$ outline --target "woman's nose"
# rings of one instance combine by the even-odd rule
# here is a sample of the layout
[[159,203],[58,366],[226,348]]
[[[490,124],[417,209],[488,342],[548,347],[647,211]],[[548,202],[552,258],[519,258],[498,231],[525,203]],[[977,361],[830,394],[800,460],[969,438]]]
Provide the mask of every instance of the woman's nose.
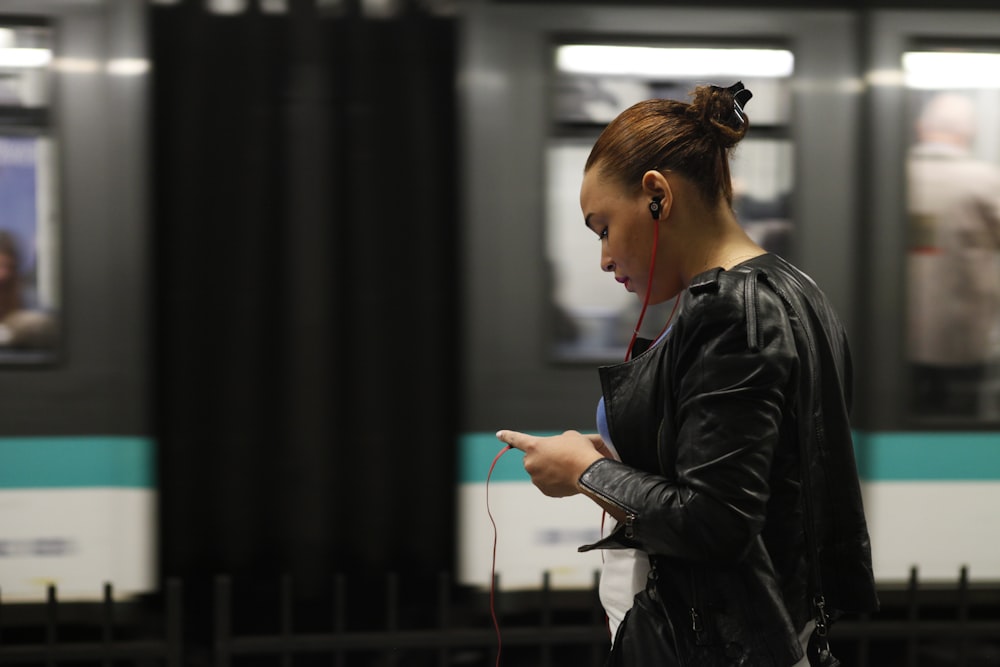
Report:
[[613,272],[615,269],[615,265],[613,261],[610,257],[606,256],[605,252],[602,252],[600,261],[601,265],[601,269],[606,272]]

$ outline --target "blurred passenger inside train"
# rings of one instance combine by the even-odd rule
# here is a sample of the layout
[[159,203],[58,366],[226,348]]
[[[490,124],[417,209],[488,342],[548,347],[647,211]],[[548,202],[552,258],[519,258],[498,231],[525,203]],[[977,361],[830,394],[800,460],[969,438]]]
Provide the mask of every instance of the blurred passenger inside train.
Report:
[[53,346],[55,334],[55,323],[53,317],[40,309],[32,296],[31,290],[25,285],[23,270],[20,259],[21,255],[14,235],[7,230],[0,229],[0,348],[44,348]]
[[852,371],[846,333],[826,296],[806,274],[751,240],[734,214],[729,152],[748,132],[744,106],[752,95],[739,82],[731,87],[699,86],[689,102],[656,99],[640,102],[621,113],[597,139],[586,164],[581,191],[583,219],[600,244],[600,266],[646,306],[676,298],[683,305],[655,340],[632,339],[624,363],[601,368],[596,434],[565,433],[547,438],[503,429],[497,438],[524,452],[524,467],[543,494],[558,497],[585,494],[611,516],[600,541],[580,549],[605,549],[599,594],[608,616],[612,645],[608,666],[732,665],[794,667],[836,664],[826,637],[832,620],[844,613],[877,609],[869,537],[853,450],[850,419]]
[[[987,409],[988,380],[997,370],[1000,336],[1000,167],[973,156],[977,125],[975,104],[967,95],[941,92],[928,100],[915,123],[916,140],[908,156],[908,209],[910,224],[910,244],[908,260],[908,354],[914,375],[912,408],[916,414],[974,417]],[[1000,394],[994,390],[994,400],[1000,400]]]

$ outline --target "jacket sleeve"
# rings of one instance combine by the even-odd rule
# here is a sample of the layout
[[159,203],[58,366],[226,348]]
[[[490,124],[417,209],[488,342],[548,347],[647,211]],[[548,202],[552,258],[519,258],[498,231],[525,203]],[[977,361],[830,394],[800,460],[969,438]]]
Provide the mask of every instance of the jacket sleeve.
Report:
[[622,508],[628,517],[610,539],[618,545],[639,548],[651,554],[719,562],[738,561],[762,529],[769,495],[769,475],[796,363],[795,345],[790,323],[778,296],[765,287],[756,288],[756,279],[751,274],[752,289],[720,289],[694,295],[673,333],[674,354],[668,356],[672,386],[658,443],[663,475],[645,472],[611,460],[598,461],[585,471],[579,482],[591,492]]

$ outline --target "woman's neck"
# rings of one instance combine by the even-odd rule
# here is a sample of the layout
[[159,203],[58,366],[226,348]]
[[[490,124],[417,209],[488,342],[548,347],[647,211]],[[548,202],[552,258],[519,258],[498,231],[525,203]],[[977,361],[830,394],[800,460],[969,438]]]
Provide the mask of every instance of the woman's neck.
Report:
[[748,259],[767,252],[751,239],[737,221],[729,207],[725,206],[709,213],[686,227],[689,232],[678,247],[687,249],[682,260],[682,273],[686,285],[698,274],[717,267],[727,270]]

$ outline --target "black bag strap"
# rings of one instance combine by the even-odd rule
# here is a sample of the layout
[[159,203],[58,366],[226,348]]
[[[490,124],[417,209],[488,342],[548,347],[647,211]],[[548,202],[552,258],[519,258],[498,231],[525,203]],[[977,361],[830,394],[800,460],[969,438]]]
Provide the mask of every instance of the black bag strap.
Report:
[[[807,438],[799,437],[800,480],[803,493],[804,515],[804,531],[806,540],[810,603],[815,625],[810,637],[806,652],[811,667],[839,667],[840,663],[830,650],[828,639],[829,628],[832,617],[827,611],[823,588],[818,541],[817,537],[812,478],[809,463],[809,450]],[[745,279],[754,286],[747,285],[746,292],[748,297],[755,289],[758,276],[764,279],[781,299],[784,305],[801,321],[805,321],[799,315],[791,301],[778,286],[768,280],[765,272],[753,268]],[[809,380],[813,396],[819,392],[815,371],[811,370]],[[815,345],[808,331],[805,332],[810,354],[815,349]],[[797,409],[801,410],[802,406],[798,404]],[[796,396],[797,402],[802,397]]]
[[826,609],[826,602],[823,591],[819,552],[815,528],[815,515],[813,503],[811,475],[807,458],[808,448],[805,439],[800,439],[800,467],[801,485],[803,492],[805,534],[807,546],[807,557],[810,583],[809,592],[811,596],[810,600],[815,626],[809,640],[806,653],[811,667],[837,667],[841,664],[831,653],[828,639],[829,625],[831,618]]
[[[800,480],[803,493],[804,515],[804,530],[806,540],[810,603],[815,625],[806,650],[811,667],[839,667],[840,661],[831,654],[828,638],[831,615],[827,613],[822,581],[818,541],[816,534],[816,522],[811,472],[808,463],[809,448],[806,438],[799,437]],[[752,266],[746,274],[744,292],[747,310],[748,346],[752,349],[759,349],[756,316],[756,295],[758,279],[763,279],[779,297],[786,308],[801,321],[805,321],[799,315],[791,301],[778,286],[769,280],[766,272]],[[812,392],[815,396],[819,389],[815,372],[811,369],[809,380]],[[808,331],[805,332],[810,354],[816,348]],[[796,402],[802,397],[796,396]],[[803,406],[797,405],[800,411]]]

